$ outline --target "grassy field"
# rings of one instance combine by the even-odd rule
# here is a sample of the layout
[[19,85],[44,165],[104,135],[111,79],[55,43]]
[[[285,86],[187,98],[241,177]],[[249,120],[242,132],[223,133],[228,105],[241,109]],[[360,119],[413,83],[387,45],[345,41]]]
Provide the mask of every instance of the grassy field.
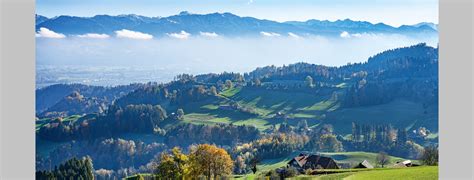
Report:
[[402,179],[407,180],[434,180],[438,179],[438,166],[418,166],[420,167],[402,168],[391,168],[377,169],[361,171],[340,173],[327,175],[315,176],[301,176],[291,179],[306,179],[329,180],[337,180],[341,179],[348,180],[381,180],[379,179],[388,180],[398,180]]
[[405,128],[415,125],[413,124],[428,126],[428,128],[434,128],[430,126],[435,126],[437,122],[432,120],[434,115],[431,113],[425,114],[421,103],[417,103],[410,101],[399,99],[389,103],[380,105],[351,108],[345,108],[334,111],[327,114],[326,122],[330,123],[339,130],[340,133],[350,133],[352,127],[351,123],[356,122],[368,124],[375,123],[389,123],[397,127],[401,127]]
[[[336,173],[325,175],[300,175],[296,177],[288,178],[290,180],[438,180],[438,166],[418,166],[420,167],[400,168],[388,168],[366,169],[340,169],[341,173]],[[260,179],[264,179],[264,176],[251,174],[252,175],[241,176],[243,175],[237,175],[229,177],[229,179],[243,179],[247,180]],[[141,174],[145,177],[149,177],[153,175],[149,174]],[[136,175],[129,177],[130,178],[136,177]]]
[[265,116],[279,112],[283,112],[287,114],[305,114],[311,117],[320,112],[328,110],[332,106],[334,102],[327,100],[331,97],[317,95],[308,93],[298,92],[288,92],[268,90],[262,89],[244,88],[235,93],[231,96],[227,96],[235,101],[260,110],[263,114]]
[[[334,153],[321,153],[321,155],[333,158],[336,162],[341,163],[346,163],[353,164],[354,166],[363,161],[366,160],[371,164],[376,167],[376,159],[377,153],[363,152],[336,152]],[[388,163],[390,168],[390,165],[395,163],[398,161],[406,160],[398,157],[390,156],[390,162]]]
[[[332,174],[322,175],[302,175],[290,179],[310,179],[331,180],[348,179],[346,180],[357,179],[385,179],[385,177],[389,177],[391,179],[406,179],[402,177],[407,177],[407,179],[437,179],[438,175],[438,171],[437,167],[428,167],[424,166],[408,168],[392,168],[392,166],[395,162],[405,160],[402,158],[390,156],[390,162],[387,168],[363,169],[343,169],[321,170],[323,171],[332,172]],[[338,152],[336,153],[321,153],[321,155],[333,158],[338,163],[347,163],[356,165],[364,160],[369,161],[372,165],[376,166],[375,159],[377,157],[377,153],[361,152]],[[264,174],[269,171],[280,167],[284,167],[290,160],[299,153],[294,153],[289,156],[276,159],[266,160],[262,161],[257,167],[258,170],[256,174],[240,175],[236,175],[231,178],[235,179],[259,179]]]
[[[364,160],[366,160],[374,166],[376,166],[375,160],[378,153],[362,152],[337,152],[335,153],[321,153],[321,155],[333,158],[337,163],[347,163],[351,164],[356,165]],[[288,156],[276,159],[270,159],[264,160],[257,165],[257,174],[263,173],[280,167],[284,167],[290,160],[299,154],[299,152],[296,152]],[[405,160],[405,159],[397,157],[390,156],[390,164],[386,167],[391,167],[391,164],[394,164],[395,162]],[[254,175],[242,176],[247,178]]]
[[[287,116],[286,120],[291,125],[296,125],[302,120],[306,120],[311,128],[323,123],[327,123],[332,124],[337,133],[346,134],[351,134],[352,122],[357,122],[365,124],[380,123],[388,124],[389,123],[398,128],[407,128],[423,126],[436,131],[436,114],[432,111],[424,109],[421,103],[400,99],[395,100],[386,104],[351,108],[345,108],[341,107],[340,102],[328,95],[320,95],[303,92],[288,92],[262,89],[237,87],[223,91],[218,98],[196,103],[189,103],[185,108],[185,122],[189,123],[200,124],[233,123],[237,125],[253,125],[262,131],[273,125],[277,125],[283,122],[284,118],[276,118],[275,114],[279,112],[284,112]],[[231,101],[238,102],[241,106],[253,108],[259,115],[253,116],[236,111],[219,109],[219,105],[227,104]]]
[[[51,122],[52,119],[48,118],[42,118],[44,119],[40,119],[35,122],[35,128],[37,132],[41,127],[50,122]],[[65,123],[73,122],[77,120],[83,116],[79,115],[72,115],[67,117],[66,117],[62,119],[62,122]]]
[[[195,103],[191,103],[185,107],[185,112],[190,112],[185,115],[185,122],[199,124],[232,123],[239,125],[251,125],[256,126],[259,130],[264,130],[268,128],[272,125],[277,125],[283,122],[283,119],[274,117],[277,112],[282,112],[288,115],[288,124],[295,125],[301,120],[307,120],[309,126],[314,126],[320,124],[324,112],[334,106],[336,102],[327,101],[326,97],[322,97],[305,93],[291,93],[260,89],[253,89],[237,87],[223,91],[220,95],[222,97],[212,101]],[[254,116],[242,113],[238,111],[226,110],[222,110],[218,109],[219,105],[228,104],[231,100],[237,102],[242,106],[254,109],[260,115]]]

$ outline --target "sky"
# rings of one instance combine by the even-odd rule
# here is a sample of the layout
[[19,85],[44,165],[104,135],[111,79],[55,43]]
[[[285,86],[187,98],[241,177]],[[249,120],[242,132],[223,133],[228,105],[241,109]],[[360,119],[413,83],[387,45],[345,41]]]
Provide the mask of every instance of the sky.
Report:
[[44,16],[51,17],[62,15],[82,16],[87,17],[102,14],[114,15],[125,14],[135,14],[154,17],[159,16],[164,17],[177,14],[182,11],[188,11],[192,13],[203,14],[218,12],[230,12],[240,16],[251,16],[256,18],[273,20],[281,22],[286,21],[304,21],[310,19],[331,20],[344,19],[348,18],[353,20],[368,21],[372,23],[377,23],[382,22],[397,27],[401,25],[409,25],[421,22],[429,22],[438,23],[438,0],[326,0],[36,0],[36,13]]

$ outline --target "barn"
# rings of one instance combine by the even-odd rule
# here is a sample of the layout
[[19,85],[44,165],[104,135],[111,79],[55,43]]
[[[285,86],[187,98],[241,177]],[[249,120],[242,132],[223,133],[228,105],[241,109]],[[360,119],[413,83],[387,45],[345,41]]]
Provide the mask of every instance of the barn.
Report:
[[318,155],[310,155],[300,154],[300,155],[294,158],[290,161],[289,161],[287,166],[295,167],[298,171],[303,172],[304,170],[311,169],[339,169],[339,168],[336,162],[331,158]]

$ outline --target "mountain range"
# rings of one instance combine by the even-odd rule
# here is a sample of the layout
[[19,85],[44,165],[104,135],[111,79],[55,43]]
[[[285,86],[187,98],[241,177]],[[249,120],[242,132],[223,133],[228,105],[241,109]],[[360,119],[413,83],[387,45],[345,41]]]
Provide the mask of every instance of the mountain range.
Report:
[[250,17],[243,17],[230,13],[193,14],[185,11],[175,15],[164,17],[150,17],[131,14],[114,16],[108,15],[98,15],[91,17],[82,17],[62,15],[57,17],[49,18],[40,15],[36,15],[36,31],[43,27],[58,33],[69,35],[77,35],[91,33],[114,35],[116,31],[125,29],[150,34],[157,37],[161,37],[171,33],[189,33],[192,35],[205,34],[207,33],[216,35],[235,36],[254,36],[258,35],[277,36],[296,36],[319,35],[339,36],[342,32],[346,32],[350,34],[375,33],[404,34],[402,35],[416,35],[437,34],[437,25],[432,23],[427,23],[423,22],[415,25],[403,25],[399,27],[395,27],[382,23],[375,24],[365,21],[355,21],[348,19],[332,21],[311,19],[303,22],[299,21],[294,21],[280,22]]

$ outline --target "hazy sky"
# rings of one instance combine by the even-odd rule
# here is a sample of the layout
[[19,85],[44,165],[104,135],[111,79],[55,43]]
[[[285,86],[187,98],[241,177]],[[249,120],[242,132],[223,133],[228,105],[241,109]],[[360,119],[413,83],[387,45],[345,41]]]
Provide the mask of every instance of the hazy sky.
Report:
[[438,0],[325,0],[37,0],[36,12],[47,17],[52,17],[60,15],[89,16],[100,14],[118,15],[119,14],[135,14],[149,16],[167,16],[177,14],[181,11],[187,11],[200,14],[218,12],[230,12],[242,16],[248,16],[279,21],[283,21],[296,20],[301,21],[310,19],[333,20],[349,18],[355,20],[362,20],[374,23],[382,22],[394,26],[398,26],[404,24],[413,24],[421,22],[431,22],[438,23]]

